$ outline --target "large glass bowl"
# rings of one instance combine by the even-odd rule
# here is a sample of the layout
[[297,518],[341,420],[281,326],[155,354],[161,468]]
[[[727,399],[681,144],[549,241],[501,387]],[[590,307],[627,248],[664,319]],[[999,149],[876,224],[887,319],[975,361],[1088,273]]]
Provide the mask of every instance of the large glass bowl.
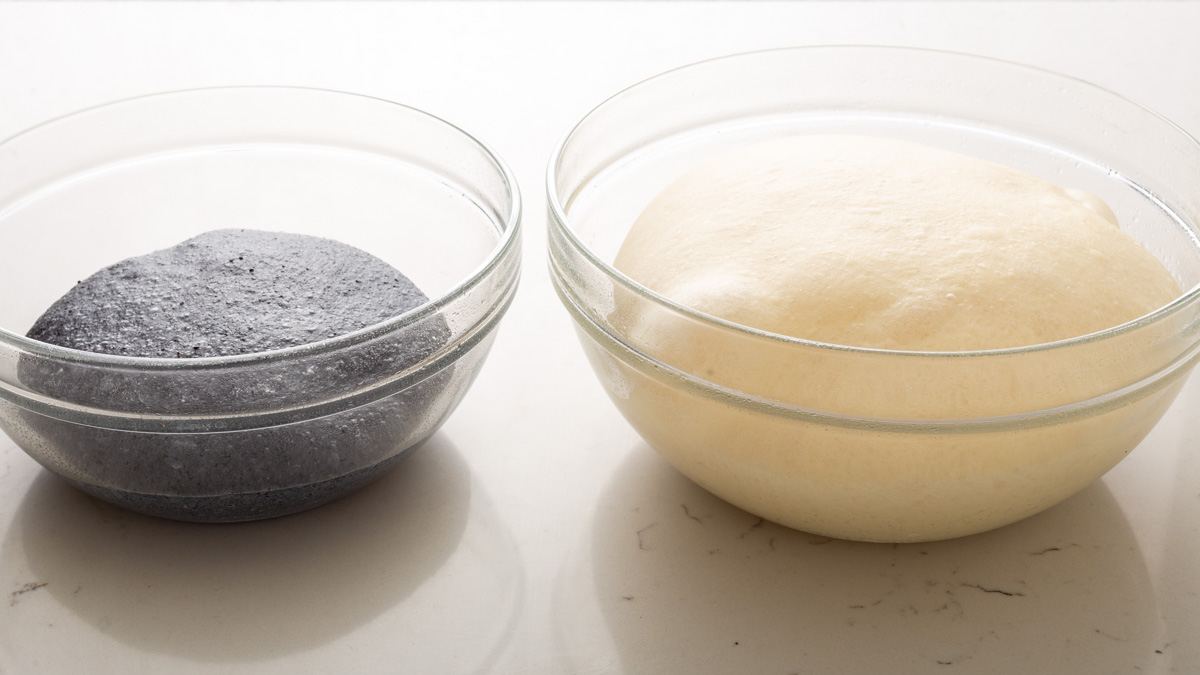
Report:
[[[4,254],[0,286],[0,428],[43,466],[97,497],[149,514],[195,521],[239,521],[282,515],[328,502],[371,481],[432,434],[455,408],[480,368],[518,283],[520,199],[513,175],[498,157],[462,130],[414,108],[357,95],[297,88],[250,87],[185,91],[133,99],[84,111],[32,128],[0,144],[0,233]],[[431,300],[416,308],[356,332],[308,345],[237,356],[201,358],[134,358],[76,351],[23,338],[39,314],[79,279],[122,259],[166,248],[205,231],[222,228],[250,228],[333,238],[378,256],[408,276]]]
[[[1200,283],[1200,145],[1179,128],[1134,103],[1084,82],[1030,67],[959,54],[914,49],[848,46],[800,48],[736,55],[674,70],[627,89],[593,109],[566,135],[552,155],[548,172],[550,265],[558,293],[575,321],[587,356],[614,403],[651,446],[697,483],[741,508],[788,526],[835,537],[898,542],[940,539],[975,533],[1016,521],[1055,504],[1096,480],[1136,446],[1169,406],[1197,358]],[[636,283],[612,267],[617,250],[639,213],[661,189],[699,160],[721,150],[782,135],[823,132],[867,134],[911,140],[995,161],[1063,185],[1096,193],[1114,209],[1124,229],[1164,262],[1185,293],[1172,303],[1125,325],[1056,343],[974,352],[905,352],[812,342],[737,325],[678,304]]]

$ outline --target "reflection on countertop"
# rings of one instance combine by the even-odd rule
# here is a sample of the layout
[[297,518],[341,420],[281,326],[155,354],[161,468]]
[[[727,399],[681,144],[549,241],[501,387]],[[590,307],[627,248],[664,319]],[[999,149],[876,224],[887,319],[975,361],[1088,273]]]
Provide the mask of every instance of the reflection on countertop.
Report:
[[[597,506],[590,533],[577,544],[562,578],[588,578],[594,587],[558,585],[556,611],[562,622],[558,643],[566,666],[581,672],[692,672],[837,673],[920,672],[952,665],[954,672],[1126,672],[1163,666],[1169,649],[1142,553],[1121,508],[1102,481],[1047,512],[996,531],[950,541],[904,545],[858,543],[818,537],[763,521],[714,497],[672,469],[647,446],[638,443],[615,473]],[[612,643],[601,647],[572,640],[595,631],[609,634]],[[593,659],[608,657],[603,667]]]
[[[206,663],[263,672],[269,660],[300,652],[312,653],[311,663],[350,668],[387,663],[442,647],[455,649],[460,642],[443,637],[476,630],[479,639],[461,655],[482,667],[496,655],[519,608],[524,576],[514,542],[474,483],[462,456],[439,434],[373,485],[330,505],[288,517],[234,525],[208,525],[161,520],[129,512],[88,497],[44,471],[30,484],[0,554],[5,571],[23,570],[39,592],[12,596],[10,611],[0,614],[0,642],[18,656],[29,633],[48,630],[37,618],[44,614],[88,623],[99,640],[125,643],[121,652],[181,659],[202,670]],[[380,617],[406,630],[383,643],[378,637]],[[68,646],[62,662],[80,664],[80,647]],[[47,654],[30,654],[21,663],[46,665]],[[411,614],[410,620],[399,623],[397,614]],[[134,661],[144,667],[155,661]]]
[[1195,572],[1200,566],[1200,492],[1196,487],[1200,469],[1200,430],[1194,422],[1195,411],[1200,403],[1200,388],[1194,386],[1197,376],[1193,372],[1192,383],[1186,387],[1171,412],[1179,421],[1169,420],[1154,431],[1165,439],[1155,450],[1166,456],[1156,459],[1169,461],[1171,470],[1166,481],[1147,480],[1143,490],[1150,489],[1159,491],[1167,498],[1161,515],[1153,511],[1148,512],[1155,517],[1147,520],[1163,528],[1161,538],[1154,542],[1161,547],[1151,571],[1159,598],[1162,621],[1171,627],[1172,640],[1165,652],[1170,660],[1170,672],[1187,673],[1200,673],[1200,641],[1193,638],[1200,634],[1200,617],[1196,611],[1200,604],[1200,579]]

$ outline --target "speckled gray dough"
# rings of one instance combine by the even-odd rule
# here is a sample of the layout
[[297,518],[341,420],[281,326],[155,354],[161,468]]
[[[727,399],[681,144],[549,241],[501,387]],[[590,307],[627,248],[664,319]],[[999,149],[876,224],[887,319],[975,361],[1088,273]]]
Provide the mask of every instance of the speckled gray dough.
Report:
[[[426,296],[393,267],[362,251],[328,239],[248,230],[220,230],[204,234],[173,247],[112,265],[76,285],[37,321],[27,336],[41,341],[87,351],[130,356],[185,358],[247,354],[316,342],[371,326],[426,302]],[[27,413],[24,422],[51,446],[73,484],[99,497],[151,515],[210,522],[258,519],[299,511],[336,498],[371,481],[439,426],[449,372],[443,372],[403,391],[356,408],[279,427],[227,432],[160,434],[93,428]],[[191,414],[268,409],[298,391],[310,399],[352,390],[417,363],[446,344],[450,330],[439,317],[398,335],[256,371],[253,379],[211,371],[190,374],[193,380],[181,381],[177,371],[150,374],[53,366],[34,360],[21,362],[21,378],[30,388],[60,400],[130,412]]]

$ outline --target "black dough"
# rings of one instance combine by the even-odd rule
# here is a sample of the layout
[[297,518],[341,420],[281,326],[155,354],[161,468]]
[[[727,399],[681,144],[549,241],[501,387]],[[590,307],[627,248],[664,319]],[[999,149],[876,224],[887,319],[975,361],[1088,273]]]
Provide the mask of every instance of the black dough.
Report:
[[229,229],[208,232],[172,247],[111,265],[77,284],[38,319],[26,337],[83,351],[142,357],[207,357],[254,353],[306,344],[354,332],[426,303],[427,297],[408,279],[385,262],[361,250],[336,241],[301,235]]
[[[139,357],[191,358],[253,353],[316,342],[371,326],[426,302],[426,296],[395,268],[362,251],[328,239],[248,230],[220,230],[203,234],[173,247],[112,265],[85,279],[50,307],[27,334],[32,339],[80,350]],[[253,520],[296,512],[329,501],[369,483],[435,431],[458,399],[448,385],[454,378],[452,366],[408,388],[367,404],[281,426],[235,431],[166,434],[104,429],[30,413],[22,415],[28,442],[39,446],[42,462],[90,494],[142,513],[205,523]],[[94,368],[28,358],[19,365],[20,378],[29,388],[63,401],[134,413],[202,415],[260,411],[287,407],[362,389],[420,362],[446,345],[451,333],[443,318],[437,315],[408,328],[349,348],[265,364],[249,372],[193,371],[185,381],[176,370],[152,372]]]

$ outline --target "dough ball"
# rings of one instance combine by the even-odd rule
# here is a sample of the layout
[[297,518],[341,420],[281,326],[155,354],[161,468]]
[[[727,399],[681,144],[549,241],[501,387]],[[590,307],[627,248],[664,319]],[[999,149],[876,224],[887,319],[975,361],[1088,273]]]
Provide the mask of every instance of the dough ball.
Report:
[[241,229],[209,231],[172,247],[116,263],[81,281],[47,310],[27,333],[32,339],[85,351],[140,357],[184,358],[237,355],[284,348],[315,342],[360,330],[423,304],[428,299],[409,279],[379,258],[340,242],[311,236]]
[[644,285],[684,305],[747,326],[819,342],[896,350],[945,351],[996,349],[1058,341],[1110,328],[1146,314],[1176,298],[1181,291],[1165,266],[1116,225],[1111,209],[1090,194],[1067,189],[991,162],[909,142],[847,135],[806,135],[743,146],[702,162],[664,189],[641,214],[619,252],[615,266]]

